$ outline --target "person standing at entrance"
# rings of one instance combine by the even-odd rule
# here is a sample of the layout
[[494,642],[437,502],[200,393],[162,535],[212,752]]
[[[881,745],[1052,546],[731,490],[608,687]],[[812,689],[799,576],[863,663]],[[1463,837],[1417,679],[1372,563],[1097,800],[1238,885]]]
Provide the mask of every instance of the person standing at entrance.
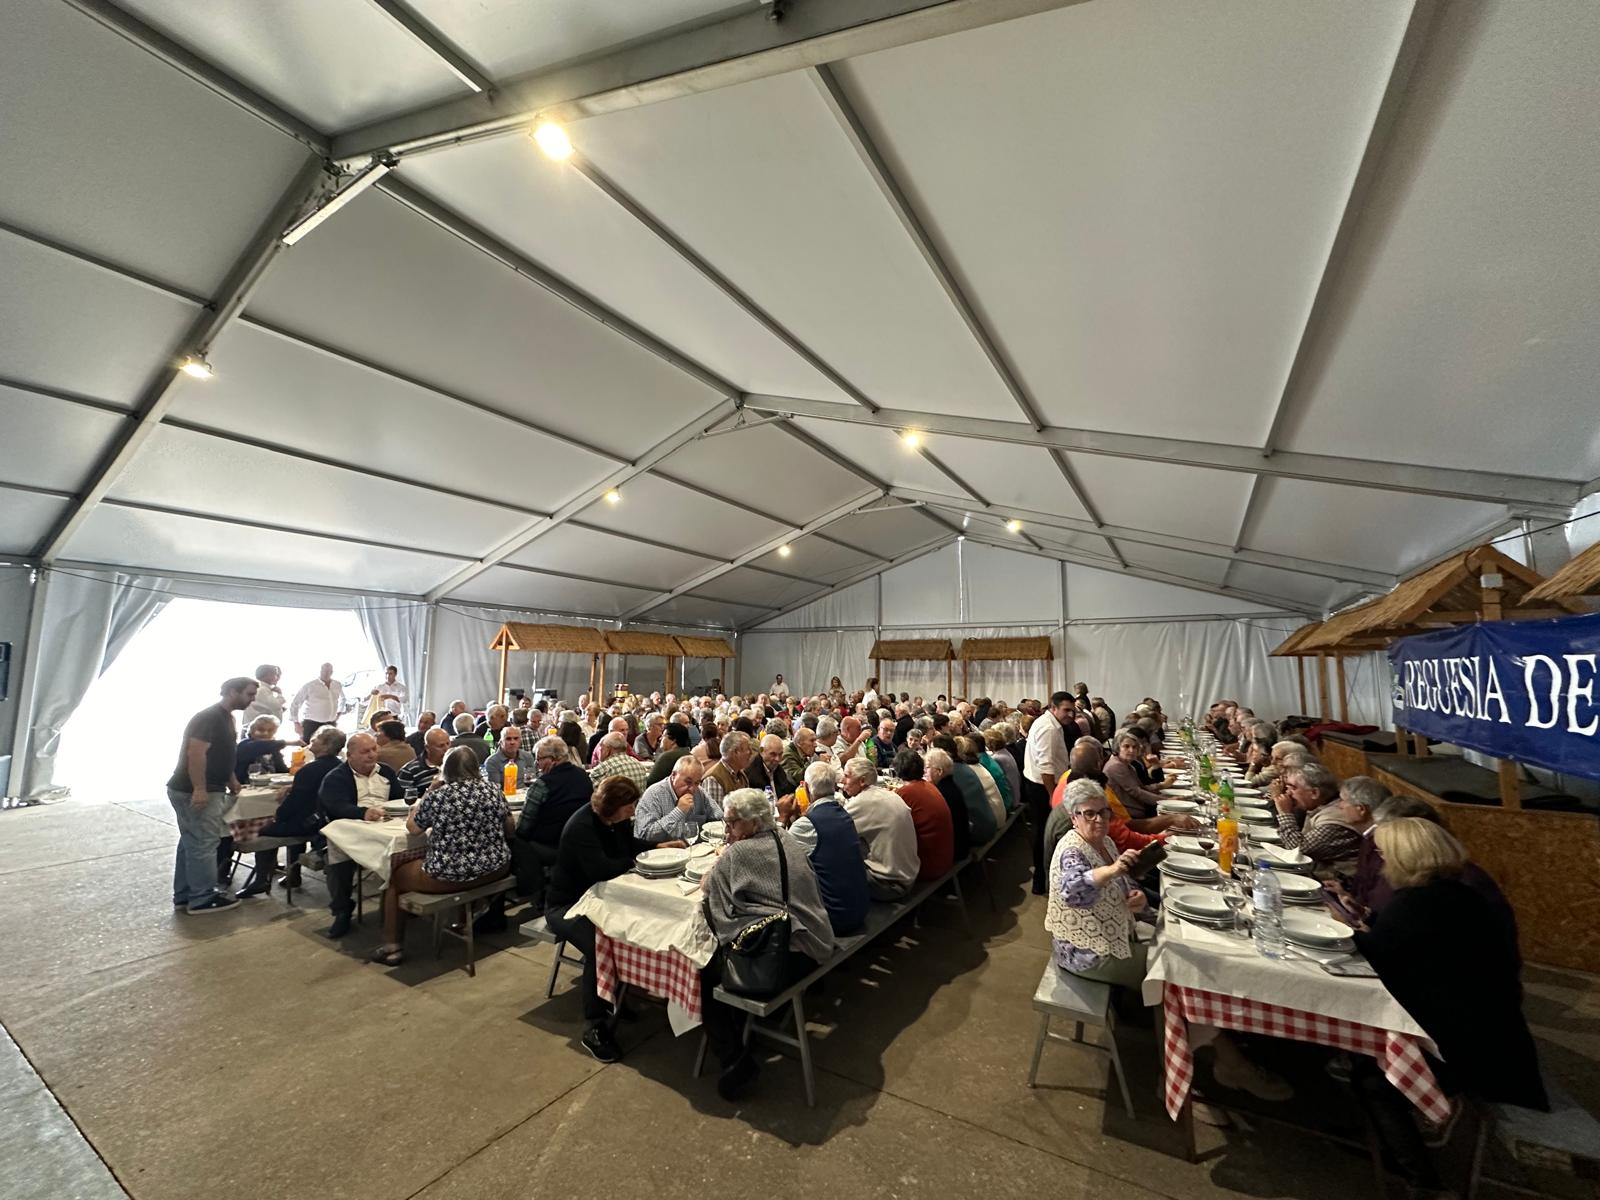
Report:
[[318,728],[324,725],[336,724],[343,707],[344,698],[342,684],[333,678],[332,663],[322,663],[318,678],[308,682],[296,693],[290,709],[290,721],[300,727],[302,742],[308,743]]
[[1050,799],[1057,781],[1069,769],[1068,752],[1062,725],[1074,708],[1072,694],[1062,691],[1051,694],[1048,708],[1035,719],[1028,732],[1023,767],[1023,786],[1032,833],[1034,874],[1032,892],[1036,895],[1046,894],[1048,877],[1044,856],[1044,830],[1050,814]]
[[254,678],[234,677],[221,684],[220,701],[196,713],[186,725],[177,766],[167,785],[168,798],[174,809],[179,832],[174,873],[173,905],[194,915],[222,911],[238,906],[236,897],[218,890],[217,848],[226,831],[223,815],[229,792],[237,794],[241,787],[233,771],[238,736],[233,714],[249,707],[257,697],[258,683]]

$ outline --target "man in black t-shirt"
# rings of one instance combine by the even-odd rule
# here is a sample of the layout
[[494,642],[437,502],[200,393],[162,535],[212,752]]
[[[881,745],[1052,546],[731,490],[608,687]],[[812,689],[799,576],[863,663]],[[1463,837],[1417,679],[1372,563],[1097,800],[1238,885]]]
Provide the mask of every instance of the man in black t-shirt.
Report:
[[177,765],[166,787],[180,833],[174,876],[173,906],[198,914],[227,910],[240,903],[233,896],[218,890],[217,847],[227,830],[223,817],[227,792],[237,793],[241,787],[233,771],[238,738],[233,714],[248,707],[254,700],[259,686],[253,678],[235,677],[220,685],[221,701],[195,714],[186,725]]

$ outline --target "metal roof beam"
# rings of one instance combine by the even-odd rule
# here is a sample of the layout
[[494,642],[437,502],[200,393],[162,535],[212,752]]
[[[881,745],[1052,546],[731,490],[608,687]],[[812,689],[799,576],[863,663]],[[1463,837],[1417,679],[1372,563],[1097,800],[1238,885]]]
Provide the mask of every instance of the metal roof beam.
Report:
[[1052,426],[1038,432],[1026,423],[899,409],[882,409],[875,413],[837,403],[749,393],[744,398],[745,407],[759,412],[900,430],[908,429],[1079,453],[1185,465],[1359,487],[1511,505],[1540,514],[1566,515],[1579,496],[1579,482],[1468,469],[1448,468],[1286,451],[1264,456],[1258,448],[1174,438]]
[[795,70],[1068,6],[1077,0],[788,0],[778,20],[766,6],[628,45],[575,64],[542,70],[498,83],[493,93],[447,101],[381,120],[334,137],[332,155],[339,160],[364,159],[374,152],[417,153],[522,128],[537,118],[565,122],[731,86]]
[[494,82],[456,46],[434,27],[415,12],[402,0],[368,0],[371,4],[394,22],[399,28],[422,46],[464,85],[480,94],[493,92]]
[[[280,236],[285,225],[319,189],[324,173],[322,161],[308,158],[224,280],[212,304],[197,315],[175,349],[179,355],[188,354],[204,358],[216,340],[238,316],[283,247]],[[98,502],[109,492],[162,420],[172,403],[182,373],[176,359],[163,358],[134,408],[135,420],[121,429],[90,475],[90,481],[78,500],[46,536],[37,552],[46,564],[55,560]]]
[[881,564],[866,568],[848,576],[835,583],[827,585],[753,624],[739,627],[739,633],[749,632],[782,617],[832,593],[855,585],[893,568],[920,558],[954,544],[958,540],[957,536],[942,536],[935,541],[919,546]]
[[817,531],[856,512],[869,503],[884,498],[885,493],[877,489],[862,494],[809,521],[805,525],[791,528],[745,552],[730,562],[711,567],[675,588],[661,593],[624,613],[621,620],[632,620],[677,597],[697,589],[757,558],[761,557],[794,540]]
[[[1397,575],[1348,565],[1273,553],[1243,547],[1235,549],[1226,545],[1131,527],[1113,526],[1094,526],[1083,520],[1004,505],[990,505],[981,510],[996,517],[1036,524],[1043,528],[1094,536],[1108,532],[1119,540],[1259,566],[1302,573],[1342,582],[1355,582],[1391,589],[1398,581]],[[891,494],[902,498],[958,511],[967,506],[960,498],[941,496],[912,489],[892,488]]]

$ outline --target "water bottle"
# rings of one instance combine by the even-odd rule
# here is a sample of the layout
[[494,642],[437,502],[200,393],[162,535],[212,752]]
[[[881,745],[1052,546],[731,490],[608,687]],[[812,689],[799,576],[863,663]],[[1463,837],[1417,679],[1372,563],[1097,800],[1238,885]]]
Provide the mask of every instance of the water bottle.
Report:
[[1282,925],[1283,903],[1281,886],[1274,871],[1263,861],[1256,864],[1252,903],[1253,941],[1258,953],[1270,959],[1281,959],[1285,951]]

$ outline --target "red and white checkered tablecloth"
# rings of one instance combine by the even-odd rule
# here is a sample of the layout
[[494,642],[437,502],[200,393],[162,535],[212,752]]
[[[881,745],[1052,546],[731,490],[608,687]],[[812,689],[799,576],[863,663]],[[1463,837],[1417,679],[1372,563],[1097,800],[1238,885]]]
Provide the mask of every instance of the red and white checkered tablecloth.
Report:
[[1168,1115],[1175,1119],[1186,1101],[1193,1079],[1193,1057],[1186,1030],[1190,1021],[1219,1028],[1319,1044],[1374,1057],[1389,1081],[1431,1121],[1438,1124],[1450,1117],[1451,1103],[1441,1090],[1416,1039],[1407,1034],[1248,999],[1167,982],[1163,999],[1166,1081],[1165,1096]]
[[649,994],[666,1000],[681,1009],[680,1017],[672,1022],[675,1034],[679,1035],[699,1025],[702,1019],[700,970],[686,956],[675,950],[655,951],[609,937],[601,930],[595,928],[597,993],[608,1002],[614,1002],[617,981],[642,989]]

